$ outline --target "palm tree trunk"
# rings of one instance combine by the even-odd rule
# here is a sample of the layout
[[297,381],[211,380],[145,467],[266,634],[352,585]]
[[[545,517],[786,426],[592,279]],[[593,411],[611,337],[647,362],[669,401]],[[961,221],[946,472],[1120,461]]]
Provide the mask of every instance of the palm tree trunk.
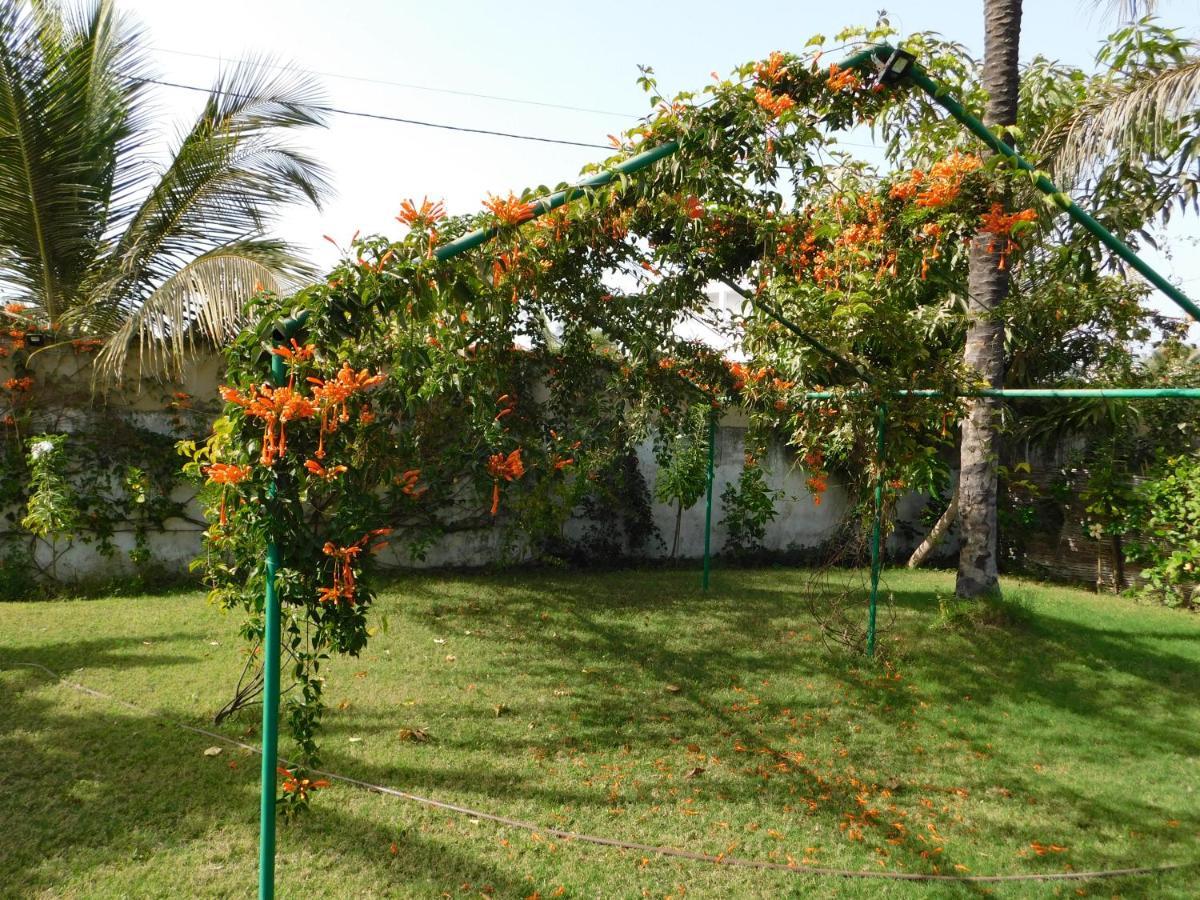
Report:
[[[997,540],[997,465],[996,400],[979,398],[972,400],[962,426],[961,463],[959,487],[960,525],[963,539],[955,592],[962,598],[977,598],[998,593]],[[995,312],[1008,294],[1009,278],[993,236],[980,232],[970,250],[968,271],[967,330],[964,359],[982,381],[991,387],[1003,386],[1003,327]],[[984,115],[985,123],[992,126],[1016,123],[1019,79],[1018,54],[1022,6],[1021,0],[984,0],[985,48],[982,83],[989,96]]]
[[683,506],[682,499],[678,504],[677,512],[671,556],[672,560],[676,558],[679,544]]
[[959,504],[959,496],[957,486],[946,509],[936,522],[927,536],[914,551],[907,563],[907,568],[914,569],[921,565],[946,534],[957,517]]

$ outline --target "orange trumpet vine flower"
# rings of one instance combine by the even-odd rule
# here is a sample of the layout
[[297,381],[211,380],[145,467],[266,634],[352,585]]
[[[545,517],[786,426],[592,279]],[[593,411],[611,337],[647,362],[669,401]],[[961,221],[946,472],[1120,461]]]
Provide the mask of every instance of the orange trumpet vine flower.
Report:
[[775,117],[795,106],[795,101],[788,95],[776,95],[766,87],[761,86],[755,89],[755,102],[763,109]]
[[488,471],[494,480],[492,496],[491,515],[496,516],[498,512],[500,495],[500,485],[501,479],[509,482],[521,478],[526,472],[521,456],[522,449],[518,448],[506,456],[502,453],[493,454],[489,459],[488,466]]
[[313,459],[305,461],[305,469],[312,474],[326,480],[332,480],[341,474],[347,471],[346,465],[337,465],[326,468],[321,463]]
[[396,220],[412,228],[429,228],[446,217],[443,203],[430,201],[428,197],[424,197],[419,207],[411,200],[405,200],[401,202],[400,213],[396,216]]
[[302,778],[296,773],[284,767],[278,767],[277,771],[283,777],[282,788],[284,792],[293,794],[301,801],[306,800],[309,793],[315,790],[330,787],[330,782],[325,779],[318,779]]
[[511,192],[507,198],[499,198],[490,194],[483,204],[497,219],[503,225],[517,225],[530,220],[534,217],[536,205],[531,202],[523,201]]

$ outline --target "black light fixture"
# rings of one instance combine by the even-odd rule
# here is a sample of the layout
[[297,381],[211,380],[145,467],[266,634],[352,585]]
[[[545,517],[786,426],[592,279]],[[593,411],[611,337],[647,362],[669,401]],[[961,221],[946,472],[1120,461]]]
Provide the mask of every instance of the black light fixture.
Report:
[[41,347],[47,344],[49,337],[47,334],[39,332],[29,332],[24,337],[25,344],[32,347]]
[[875,59],[879,69],[875,84],[894,85],[900,81],[909,74],[916,60],[914,55],[898,48],[894,48],[886,60]]

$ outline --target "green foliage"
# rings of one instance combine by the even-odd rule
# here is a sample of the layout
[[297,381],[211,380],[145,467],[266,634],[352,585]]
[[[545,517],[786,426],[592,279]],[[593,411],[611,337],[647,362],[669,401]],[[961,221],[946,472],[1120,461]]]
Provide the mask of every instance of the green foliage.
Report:
[[775,504],[784,492],[768,487],[765,470],[754,453],[747,452],[745,463],[738,480],[727,484],[721,495],[722,513],[721,522],[727,533],[723,551],[735,557],[750,556],[761,549],[767,526],[779,515]]
[[1137,540],[1131,545],[1132,555],[1145,566],[1141,572],[1147,583],[1142,592],[1167,604],[1191,607],[1195,604],[1194,592],[1200,583],[1200,457],[1191,455],[1167,458],[1136,491],[1136,514]]
[[67,464],[67,436],[45,434],[32,437],[28,440],[29,490],[25,515],[20,522],[23,527],[39,537],[71,537],[79,526],[80,514],[75,502],[75,494],[66,476]]
[[709,423],[712,415],[712,409],[696,403],[688,407],[677,431],[659,437],[656,456],[659,465],[655,486],[655,498],[662,503],[677,505],[681,509],[688,509],[695,505],[705,493],[707,484]]

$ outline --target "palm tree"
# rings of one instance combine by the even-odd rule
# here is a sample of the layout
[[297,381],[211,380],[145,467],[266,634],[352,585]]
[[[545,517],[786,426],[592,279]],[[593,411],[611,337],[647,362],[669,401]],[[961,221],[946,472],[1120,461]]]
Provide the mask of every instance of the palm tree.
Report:
[[[997,489],[996,402],[983,398],[971,400],[962,427],[958,508],[962,540],[955,592],[962,598],[978,598],[999,592],[997,554]],[[988,387],[1001,388],[1004,374],[1003,327],[997,312],[1009,289],[1008,270],[1001,265],[1000,250],[982,234],[972,243],[968,263],[967,327],[964,360]],[[981,78],[988,95],[983,122],[994,127],[1016,123],[1019,85],[1018,56],[1022,8],[1021,0],[984,0],[985,50]]]
[[319,90],[311,78],[257,60],[237,65],[220,75],[195,122],[178,136],[165,163],[152,140],[153,110],[148,106],[146,41],[142,32],[108,0],[65,9],[43,1],[0,0],[0,298],[43,321],[53,335],[103,339],[96,371],[110,381],[121,378],[130,349],[136,346],[141,369],[175,373],[184,357],[199,346],[223,343],[241,327],[243,303],[259,289],[283,289],[307,271],[286,244],[265,234],[282,205],[298,202],[319,205],[330,189],[324,168],[284,139],[290,130],[322,124]]

